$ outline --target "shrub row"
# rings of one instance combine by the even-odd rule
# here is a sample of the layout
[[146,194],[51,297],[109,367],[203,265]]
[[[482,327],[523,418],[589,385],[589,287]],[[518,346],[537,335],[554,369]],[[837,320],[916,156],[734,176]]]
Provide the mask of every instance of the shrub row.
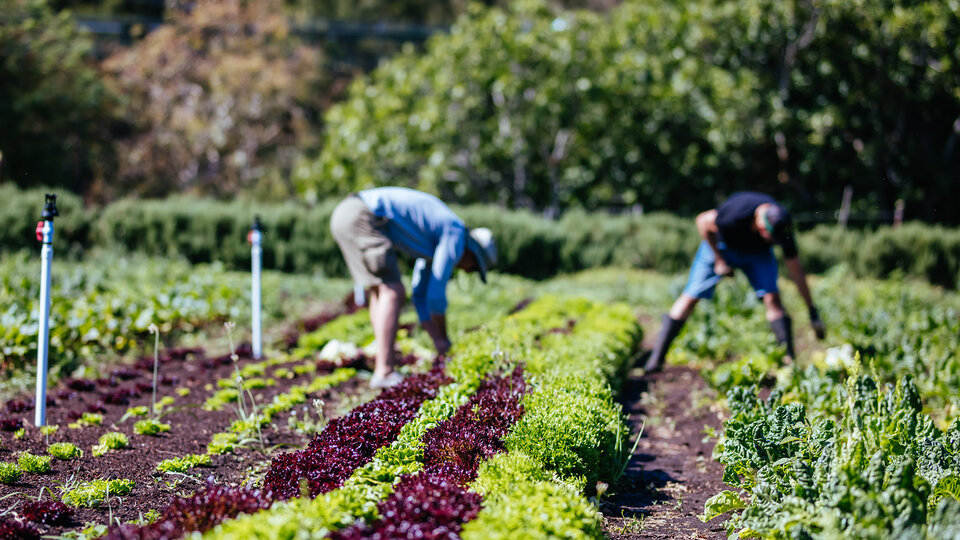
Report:
[[[124,200],[97,211],[85,210],[77,197],[67,194],[59,199],[62,217],[57,220],[56,247],[73,254],[94,246],[184,258],[194,263],[221,261],[230,269],[249,269],[249,247],[245,239],[255,216],[259,216],[265,233],[263,249],[263,268],[300,273],[318,272],[333,276],[346,276],[345,264],[329,231],[329,218],[337,202],[333,200],[311,207],[296,203],[266,204],[240,200],[229,202],[183,197],[160,200]],[[500,271],[535,279],[601,266],[620,266],[675,272],[687,270],[699,240],[692,219],[666,214],[636,216],[572,211],[555,222],[523,210],[506,211],[496,206],[475,205],[455,208],[469,226],[488,226],[496,236],[500,253]],[[960,276],[960,230],[914,223],[898,228],[884,226],[870,231],[842,229],[832,225],[820,225],[799,235],[800,253],[805,265],[813,272],[821,272],[835,265],[846,264],[860,276],[884,278],[892,274],[923,279],[942,286],[955,287]],[[43,190],[20,191],[6,187],[0,189],[5,203],[0,211],[0,244],[7,250],[37,248],[33,230],[42,208]]]

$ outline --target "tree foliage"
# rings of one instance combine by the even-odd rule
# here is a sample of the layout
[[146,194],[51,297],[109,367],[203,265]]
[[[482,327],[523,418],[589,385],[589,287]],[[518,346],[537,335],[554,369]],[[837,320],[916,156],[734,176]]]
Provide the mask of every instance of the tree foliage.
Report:
[[478,201],[546,209],[642,204],[684,212],[700,211],[736,189],[759,188],[790,200],[795,209],[836,208],[843,185],[852,185],[861,205],[890,210],[896,198],[905,198],[909,215],[947,222],[958,221],[960,157],[956,139],[960,130],[960,4],[955,0],[864,2],[860,0],[698,0],[680,3],[664,0],[625,2],[606,15],[583,11],[554,12],[541,0],[522,0],[503,8],[475,8],[457,22],[449,34],[433,38],[422,56],[408,50],[352,86],[348,101],[330,110],[323,154],[297,169],[297,185],[311,199],[368,185],[397,184],[416,186],[462,202]]
[[75,191],[83,191],[93,179],[109,167],[109,132],[112,98],[101,81],[90,56],[91,40],[76,25],[68,12],[55,14],[43,0],[6,0],[0,4],[0,133],[0,178],[24,186],[43,184],[68,187]]
[[323,75],[319,51],[301,44],[290,35],[287,21],[277,1],[245,2],[238,0],[216,0],[197,4],[189,14],[176,12],[169,23],[156,30],[133,47],[106,60],[104,65],[119,93],[125,96],[126,119],[133,132],[118,142],[117,192],[156,196],[181,191],[218,195],[233,194],[244,191],[281,196],[289,194],[289,170],[298,155],[320,144],[316,135],[329,81]]

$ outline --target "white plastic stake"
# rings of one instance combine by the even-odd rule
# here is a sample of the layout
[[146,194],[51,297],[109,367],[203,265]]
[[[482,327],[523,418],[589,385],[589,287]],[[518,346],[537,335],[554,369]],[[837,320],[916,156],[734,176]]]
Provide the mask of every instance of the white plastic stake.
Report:
[[40,300],[40,316],[39,325],[35,415],[34,425],[39,427],[45,425],[47,382],[49,355],[49,318],[51,303],[50,293],[51,283],[51,270],[53,255],[53,249],[54,227],[53,218],[58,215],[55,195],[47,194],[45,207],[42,215],[43,219],[38,225],[36,231],[38,240],[42,242],[41,256],[42,260]]
[[262,253],[262,234],[260,228],[259,216],[255,218],[253,226],[248,236],[251,247],[252,271],[252,343],[253,355],[255,359],[261,359],[261,353],[262,339],[261,330],[261,275]]

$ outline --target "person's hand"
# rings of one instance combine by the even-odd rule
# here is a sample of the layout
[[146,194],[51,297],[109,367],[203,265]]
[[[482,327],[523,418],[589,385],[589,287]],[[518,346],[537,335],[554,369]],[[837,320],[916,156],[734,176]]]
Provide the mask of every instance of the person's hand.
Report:
[[717,275],[722,276],[726,276],[731,274],[732,270],[730,266],[722,259],[718,257],[714,264],[714,270]]
[[826,332],[824,324],[820,318],[817,309],[813,306],[809,306],[809,312],[810,322],[816,336],[819,340],[824,340]]

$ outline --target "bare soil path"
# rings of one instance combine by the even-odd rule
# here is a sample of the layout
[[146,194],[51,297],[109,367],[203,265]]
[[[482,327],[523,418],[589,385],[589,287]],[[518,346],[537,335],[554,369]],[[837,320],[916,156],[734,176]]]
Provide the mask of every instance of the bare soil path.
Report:
[[635,370],[625,382],[621,392],[621,401],[629,417],[630,426],[636,432],[643,426],[643,435],[622,479],[601,502],[601,510],[605,517],[604,531],[614,540],[647,538],[664,539],[725,539],[721,518],[703,524],[697,516],[703,513],[704,501],[726,488],[721,481],[722,466],[711,459],[715,440],[704,441],[704,426],[710,426],[717,430],[722,426],[721,409],[716,404],[716,395],[693,368],[669,366],[661,373],[641,376],[641,370]]

